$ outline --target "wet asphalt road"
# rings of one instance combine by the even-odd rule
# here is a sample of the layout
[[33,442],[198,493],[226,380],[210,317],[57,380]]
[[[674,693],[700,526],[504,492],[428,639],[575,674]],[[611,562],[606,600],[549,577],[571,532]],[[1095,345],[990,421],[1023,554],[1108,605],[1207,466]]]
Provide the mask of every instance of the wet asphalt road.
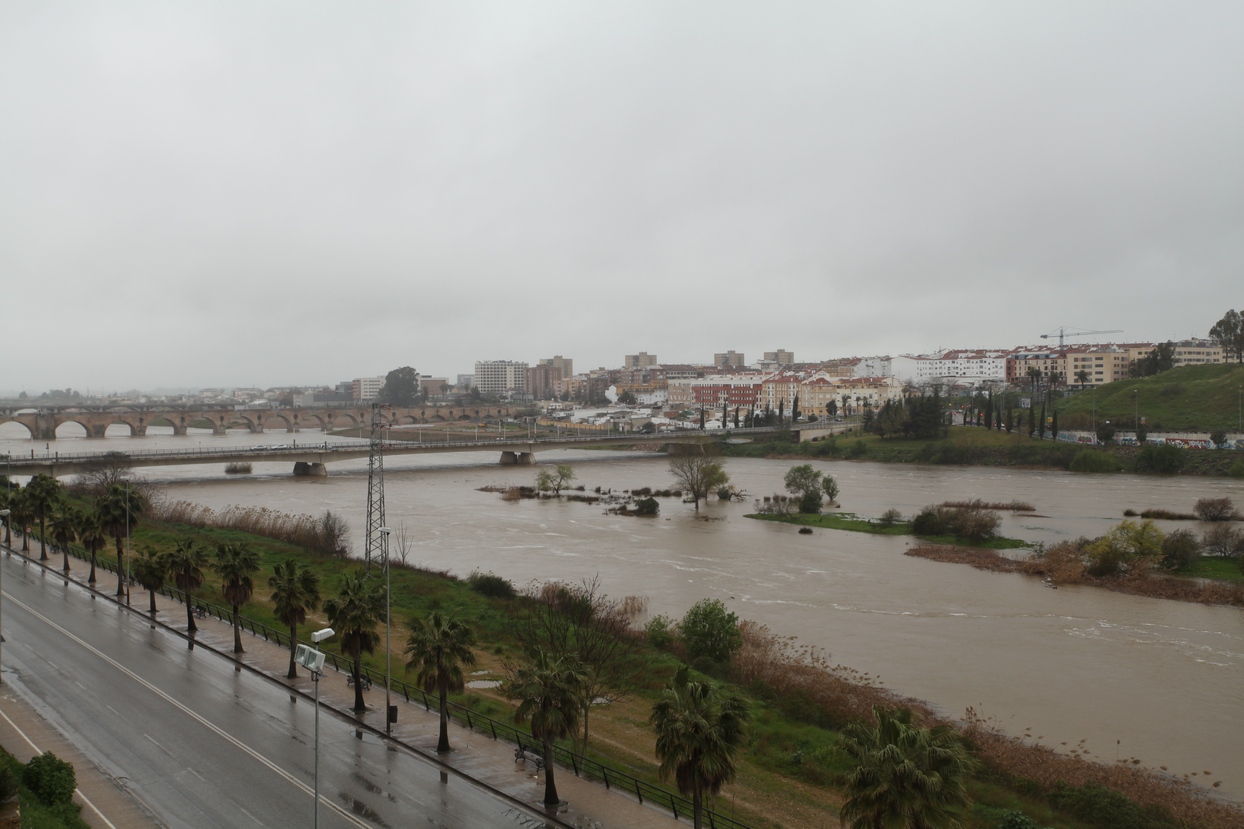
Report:
[[[272,682],[254,675],[201,648],[189,651],[185,640],[153,627],[126,611],[15,558],[0,555],[3,577],[4,682],[11,682],[103,769],[121,781],[169,827],[310,827],[313,819],[314,705]],[[458,778],[443,779],[436,768],[321,710],[319,751],[320,827],[493,827],[540,826],[544,823]]]

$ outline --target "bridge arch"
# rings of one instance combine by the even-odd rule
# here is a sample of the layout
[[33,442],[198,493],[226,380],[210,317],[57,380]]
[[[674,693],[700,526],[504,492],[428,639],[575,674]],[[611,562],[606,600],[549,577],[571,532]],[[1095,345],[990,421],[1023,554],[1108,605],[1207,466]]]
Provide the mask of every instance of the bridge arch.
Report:
[[[0,421],[0,427],[10,423],[15,424],[23,428],[27,431],[27,439],[33,440],[35,437],[35,431],[32,426],[16,418],[8,418]],[[22,439],[20,438],[10,438],[13,439]],[[13,432],[17,430],[9,430]]]
[[62,435],[61,429],[66,426],[76,426],[82,429],[85,437],[89,437],[93,434],[90,426],[85,418],[72,417],[68,417],[60,420],[57,424],[54,431],[57,437],[79,437],[72,428],[69,433]]
[[305,412],[305,417],[309,420],[317,424],[318,428],[323,431],[328,431],[328,425],[324,417],[315,412]]

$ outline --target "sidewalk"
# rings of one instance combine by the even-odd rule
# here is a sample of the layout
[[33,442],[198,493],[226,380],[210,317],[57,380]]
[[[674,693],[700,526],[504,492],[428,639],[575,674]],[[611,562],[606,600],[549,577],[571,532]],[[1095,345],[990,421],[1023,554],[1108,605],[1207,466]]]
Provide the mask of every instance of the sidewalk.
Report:
[[[439,715],[406,701],[400,692],[393,693],[393,703],[398,707],[398,720],[392,728],[393,739],[446,772],[478,782],[487,788],[551,815],[540,802],[544,791],[543,772],[536,774],[531,764],[515,762],[515,745],[466,728],[451,721],[449,738],[454,750],[445,756],[434,753],[439,734]],[[556,820],[564,825],[584,829],[611,829],[615,827],[666,829],[678,825],[671,814],[640,803],[631,795],[576,777],[572,769],[558,765],[556,772],[558,794],[562,802],[556,810]],[[369,709],[357,717],[353,712],[354,690],[346,684],[345,674],[329,670],[320,681],[320,704],[348,722],[358,722],[384,735],[384,687],[379,684],[364,692]],[[305,670],[300,668],[298,679],[287,680],[290,651],[244,631],[242,643],[246,651],[237,662],[312,699],[315,688]],[[196,620],[195,646],[209,648],[227,659],[234,659],[232,626],[211,617]],[[164,628],[186,636],[185,607],[163,596],[157,596],[158,621]],[[89,775],[79,771],[79,785],[96,804],[94,793],[108,786],[133,805],[133,800],[91,765],[102,787],[87,789],[84,781]],[[149,623],[147,591],[133,588],[131,612]],[[102,572],[96,597],[113,600],[115,575]],[[90,569],[75,559],[70,578],[82,585]],[[151,826],[150,816],[144,815],[145,822],[123,820],[92,825]],[[17,756],[8,736],[0,729],[0,743]],[[32,708],[25,720],[16,720],[24,727],[31,716],[42,722]],[[80,764],[54,747],[56,755]],[[58,557],[51,569],[60,575]],[[0,717],[0,727],[8,726]],[[101,804],[100,810],[111,815]]]

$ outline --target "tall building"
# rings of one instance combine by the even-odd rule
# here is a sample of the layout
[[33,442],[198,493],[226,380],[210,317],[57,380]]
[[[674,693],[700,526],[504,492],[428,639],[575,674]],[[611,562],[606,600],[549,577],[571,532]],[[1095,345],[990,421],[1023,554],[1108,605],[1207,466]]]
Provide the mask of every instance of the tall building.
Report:
[[764,361],[771,362],[780,365],[791,365],[795,363],[795,358],[793,352],[782,349],[764,353]]
[[522,397],[526,395],[526,379],[528,364],[524,362],[508,361],[477,361],[475,364],[474,387],[478,388],[482,394],[506,398]]
[[746,367],[746,361],[743,353],[730,350],[723,353],[716,353],[714,356],[714,365],[719,368],[729,367],[738,368],[742,368]]
[[552,361],[541,360],[538,364],[527,369],[526,374],[526,392],[535,400],[542,400],[553,399],[559,395],[566,377],[563,373],[562,369],[552,364]]
[[573,359],[569,358],[565,358],[560,355],[557,355],[551,358],[541,359],[537,362],[539,366],[547,366],[560,371],[563,378],[570,378],[573,374]]
[[635,355],[624,355],[624,369],[640,369],[647,368],[658,365],[658,359],[656,355],[652,355],[642,351]]
[[352,395],[355,400],[361,402],[374,400],[379,394],[385,383],[386,378],[383,376],[378,377],[357,378],[352,381]]

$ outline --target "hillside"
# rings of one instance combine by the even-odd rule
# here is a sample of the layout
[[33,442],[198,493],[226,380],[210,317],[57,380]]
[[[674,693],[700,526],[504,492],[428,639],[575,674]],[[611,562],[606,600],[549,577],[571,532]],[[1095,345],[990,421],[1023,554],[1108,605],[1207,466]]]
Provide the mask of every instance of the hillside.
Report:
[[1239,422],[1241,390],[1244,386],[1244,365],[1217,365],[1180,367],[1151,377],[1121,381],[1079,391],[1072,387],[1057,405],[1061,429],[1091,428],[1095,411],[1097,424],[1109,419],[1122,429],[1132,429],[1137,412],[1149,431],[1187,431],[1208,432],[1219,428],[1235,433]]

